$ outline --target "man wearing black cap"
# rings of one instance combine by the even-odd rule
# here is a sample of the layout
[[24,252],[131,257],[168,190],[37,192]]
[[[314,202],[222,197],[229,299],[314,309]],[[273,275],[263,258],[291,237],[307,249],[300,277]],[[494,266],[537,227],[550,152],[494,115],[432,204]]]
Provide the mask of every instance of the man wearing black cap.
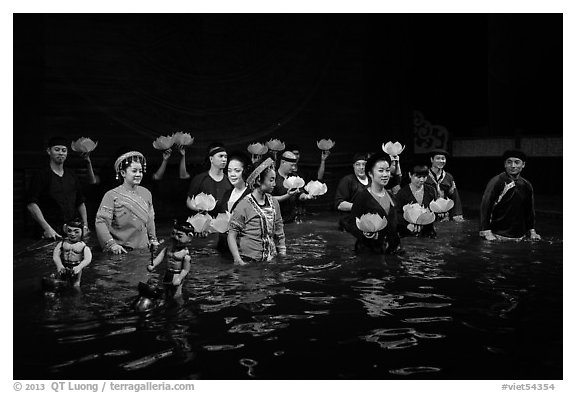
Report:
[[49,166],[38,171],[32,179],[27,192],[27,208],[40,228],[44,238],[56,239],[62,237],[64,223],[79,216],[82,220],[85,234],[88,229],[87,224],[87,215],[84,197],[78,180],[72,172],[64,168],[64,163],[67,157],[67,149],[68,143],[63,137],[53,137],[49,141],[46,151],[50,159]]
[[449,154],[446,150],[440,149],[434,149],[429,154],[431,163],[431,167],[425,183],[435,188],[437,192],[437,196],[441,198],[450,199],[454,201],[454,206],[449,213],[449,217],[455,221],[463,221],[462,209],[462,205],[454,179],[452,175],[444,170],[446,164],[446,160]]
[[508,150],[503,155],[505,171],[499,175],[492,178],[485,189],[480,208],[480,235],[487,240],[506,239],[520,239],[529,234],[530,240],[540,240],[540,236],[536,232],[534,228],[535,218],[533,188],[529,182],[519,175],[525,166],[526,156],[521,150]]

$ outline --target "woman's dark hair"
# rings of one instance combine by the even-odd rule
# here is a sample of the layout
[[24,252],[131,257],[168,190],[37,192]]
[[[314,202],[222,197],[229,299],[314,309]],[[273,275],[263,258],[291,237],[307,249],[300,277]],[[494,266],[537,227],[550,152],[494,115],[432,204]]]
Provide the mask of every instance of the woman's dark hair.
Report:
[[227,166],[233,160],[239,161],[243,166],[243,176],[246,171],[249,164],[250,164],[250,160],[246,154],[240,151],[232,151],[228,156],[228,161]]
[[390,167],[391,165],[391,160],[388,154],[383,152],[377,152],[369,157],[365,166],[365,172],[367,175],[372,172],[373,169],[377,162],[384,161],[388,163]]
[[414,174],[421,175],[428,175],[429,171],[429,166],[426,164],[419,162],[414,162],[408,167],[408,171],[410,175],[416,175]]

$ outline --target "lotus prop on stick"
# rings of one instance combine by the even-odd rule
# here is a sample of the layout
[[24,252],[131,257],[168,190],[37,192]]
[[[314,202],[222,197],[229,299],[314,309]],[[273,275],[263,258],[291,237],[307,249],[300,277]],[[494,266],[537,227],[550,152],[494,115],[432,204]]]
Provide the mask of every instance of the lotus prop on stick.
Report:
[[374,213],[368,213],[356,218],[356,224],[357,228],[363,232],[368,233],[372,233],[377,232],[385,228],[388,223],[386,218]]
[[93,151],[97,146],[98,142],[93,142],[90,138],[86,137],[82,137],[77,140],[72,142],[71,145],[71,149],[76,152],[83,153],[89,153]]
[[248,145],[247,149],[249,153],[251,153],[252,164],[253,163],[255,163],[261,159],[262,155],[266,154],[267,153],[269,149],[266,145],[259,143],[253,143],[249,145]]
[[266,146],[272,151],[277,151],[275,152],[282,151],[285,149],[285,144],[279,140],[277,139],[272,139],[267,142],[266,141]]
[[253,143],[247,146],[247,148],[248,152],[254,155],[263,155],[267,153],[269,148],[265,145],[260,143]]
[[430,224],[434,222],[436,218],[435,214],[426,208],[416,203],[411,203],[413,204],[408,204],[403,207],[404,214],[403,215],[404,219],[409,223],[407,227],[410,231],[415,232],[419,232],[422,226]]
[[173,136],[173,143],[179,146],[188,146],[194,143],[194,137],[191,136],[190,133],[176,132]]
[[317,141],[317,145],[320,150],[325,151],[330,150],[335,144],[335,142],[330,139],[322,139],[319,141]]
[[453,208],[454,204],[454,201],[450,199],[440,198],[436,199],[438,200],[432,201],[430,203],[430,210],[435,213],[440,213],[438,214],[446,213]]
[[395,157],[399,155],[405,148],[405,146],[403,146],[398,142],[392,142],[390,141],[384,144],[383,142],[382,147],[383,151],[393,157]]
[[327,191],[327,185],[316,180],[313,180],[308,183],[304,188],[308,193],[309,195],[313,196],[317,196],[324,195]]
[[409,223],[419,225],[426,225],[432,223],[435,219],[435,215],[428,209],[416,203],[412,203],[404,206],[403,209],[404,213],[403,216]]
[[153,147],[158,150],[162,150],[163,151],[168,149],[172,147],[174,143],[174,135],[170,135],[172,136],[161,136],[156,139],[153,143]]
[[192,200],[192,208],[199,211],[210,211],[214,209],[216,205],[216,201],[214,197],[210,194],[206,194],[202,192],[195,196]]
[[199,213],[195,215],[190,217],[186,220],[192,225],[196,233],[203,233],[208,232],[212,218],[207,214],[203,213]]
[[305,180],[298,176],[292,176],[287,178],[283,181],[283,186],[287,189],[297,189],[305,186]]
[[220,213],[214,218],[210,221],[209,232],[214,233],[223,233],[227,232],[230,218],[231,218],[231,214],[228,212],[224,212],[226,213]]

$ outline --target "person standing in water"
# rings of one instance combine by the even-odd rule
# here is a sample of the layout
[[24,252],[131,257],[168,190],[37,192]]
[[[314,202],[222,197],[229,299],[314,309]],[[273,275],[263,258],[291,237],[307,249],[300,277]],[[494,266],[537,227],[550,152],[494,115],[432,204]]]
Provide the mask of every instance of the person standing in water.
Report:
[[[251,189],[247,186],[246,181],[248,174],[250,162],[247,156],[241,152],[232,152],[229,159],[227,169],[227,175],[229,180],[233,187],[224,194],[219,213],[227,212],[231,214],[235,209],[240,201],[245,197],[251,193]],[[218,240],[217,249],[228,254],[229,250],[227,240],[227,233],[221,233]]]
[[196,175],[192,180],[188,191],[187,206],[195,214],[197,211],[194,206],[193,200],[196,195],[203,193],[213,196],[216,201],[216,206],[211,213],[217,212],[222,210],[222,205],[225,193],[233,188],[228,178],[224,172],[228,161],[226,149],[222,143],[212,143],[208,148],[208,156],[210,163],[210,167],[208,171]]
[[68,169],[63,166],[68,154],[68,141],[61,137],[54,137],[49,140],[46,152],[49,157],[49,165],[35,173],[27,190],[27,209],[38,226],[37,230],[43,238],[55,240],[63,236],[63,224],[78,216],[82,219],[84,233],[88,232],[87,214],[84,195],[77,177]]
[[155,215],[150,191],[144,187],[139,186],[145,172],[146,160],[140,152],[130,151],[118,157],[114,165],[117,179],[123,178],[122,184],[107,192],[104,196],[96,215],[95,223],[98,240],[103,250],[116,254],[125,253],[129,250],[155,247],[159,244],[156,238],[156,234],[154,218]]
[[429,237],[435,238],[436,234],[433,223],[422,226],[409,225],[404,216],[404,206],[411,204],[417,204],[428,209],[431,202],[438,198],[434,188],[426,183],[426,180],[429,175],[429,169],[426,165],[414,164],[410,167],[409,173],[410,183],[401,188],[396,195],[397,209],[399,217],[399,233],[403,236],[415,235],[418,230],[418,236]]
[[353,218],[350,213],[356,196],[359,192],[369,187],[369,180],[366,174],[365,169],[367,159],[366,154],[360,153],[356,153],[353,157],[353,173],[346,175],[340,180],[335,193],[335,207],[341,214],[339,221],[339,229],[350,232],[350,228],[355,225]]
[[427,184],[435,188],[438,198],[450,199],[454,201],[454,206],[449,213],[449,218],[455,221],[460,222],[464,220],[462,212],[462,205],[458,191],[453,176],[444,170],[449,153],[445,150],[441,149],[435,149],[429,153],[431,163],[431,167],[426,182]]
[[360,191],[357,195],[351,209],[351,214],[354,220],[359,219],[365,214],[376,214],[387,220],[387,225],[382,229],[376,232],[364,232],[356,225],[350,226],[350,231],[356,238],[355,251],[360,252],[367,250],[378,253],[396,253],[400,251],[400,238],[397,231],[397,227],[398,219],[394,201],[390,191],[385,188],[391,177],[391,160],[388,154],[379,151],[367,160],[365,169],[370,181],[369,187]]
[[271,196],[275,183],[274,161],[271,157],[258,162],[255,168],[247,178],[246,182],[252,191],[251,193],[239,202],[233,213],[229,223],[228,234],[228,245],[234,260],[234,264],[244,265],[250,262],[266,262],[272,260],[277,254],[286,255],[286,246],[281,211],[278,201]]
[[526,164],[526,154],[519,150],[506,150],[502,157],[504,164],[505,171],[494,177],[488,182],[482,198],[480,209],[480,236],[490,241],[498,239],[504,240],[508,239],[519,240],[528,236],[530,240],[538,240],[542,238],[535,232],[535,216],[533,187],[530,182],[520,175]]

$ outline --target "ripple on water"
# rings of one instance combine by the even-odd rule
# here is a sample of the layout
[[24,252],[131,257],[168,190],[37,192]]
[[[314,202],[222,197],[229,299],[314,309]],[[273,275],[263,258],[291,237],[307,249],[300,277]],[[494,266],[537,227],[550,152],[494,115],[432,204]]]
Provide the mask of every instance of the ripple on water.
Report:
[[275,330],[284,328],[288,327],[288,323],[285,323],[273,321],[266,322],[259,322],[245,323],[232,326],[227,332],[234,333],[245,333],[250,334],[255,337],[262,336],[274,332]]
[[149,366],[155,363],[160,360],[168,357],[172,355],[174,350],[170,349],[165,351],[152,354],[138,359],[120,364],[120,367],[128,371],[132,371],[144,368]]
[[241,343],[242,344],[232,345],[228,344],[218,345],[205,345],[202,347],[208,351],[226,351],[238,349],[244,347],[245,345]]
[[377,343],[382,349],[402,349],[418,345],[418,339],[433,339],[444,338],[444,335],[432,333],[424,333],[416,331],[414,328],[392,328],[388,329],[379,329],[373,330],[370,334],[359,337],[367,342]]
[[408,375],[423,373],[427,373],[440,372],[441,368],[436,367],[420,366],[418,367],[409,367],[397,369],[389,370],[389,373],[397,375],[407,376]]
[[401,320],[402,322],[411,323],[424,323],[445,322],[452,322],[453,318],[449,316],[439,316],[435,317],[430,317],[410,318],[406,318]]
[[257,361],[252,359],[247,358],[243,358],[239,360],[239,363],[243,366],[248,367],[247,374],[252,377],[255,377],[254,368],[258,363]]

